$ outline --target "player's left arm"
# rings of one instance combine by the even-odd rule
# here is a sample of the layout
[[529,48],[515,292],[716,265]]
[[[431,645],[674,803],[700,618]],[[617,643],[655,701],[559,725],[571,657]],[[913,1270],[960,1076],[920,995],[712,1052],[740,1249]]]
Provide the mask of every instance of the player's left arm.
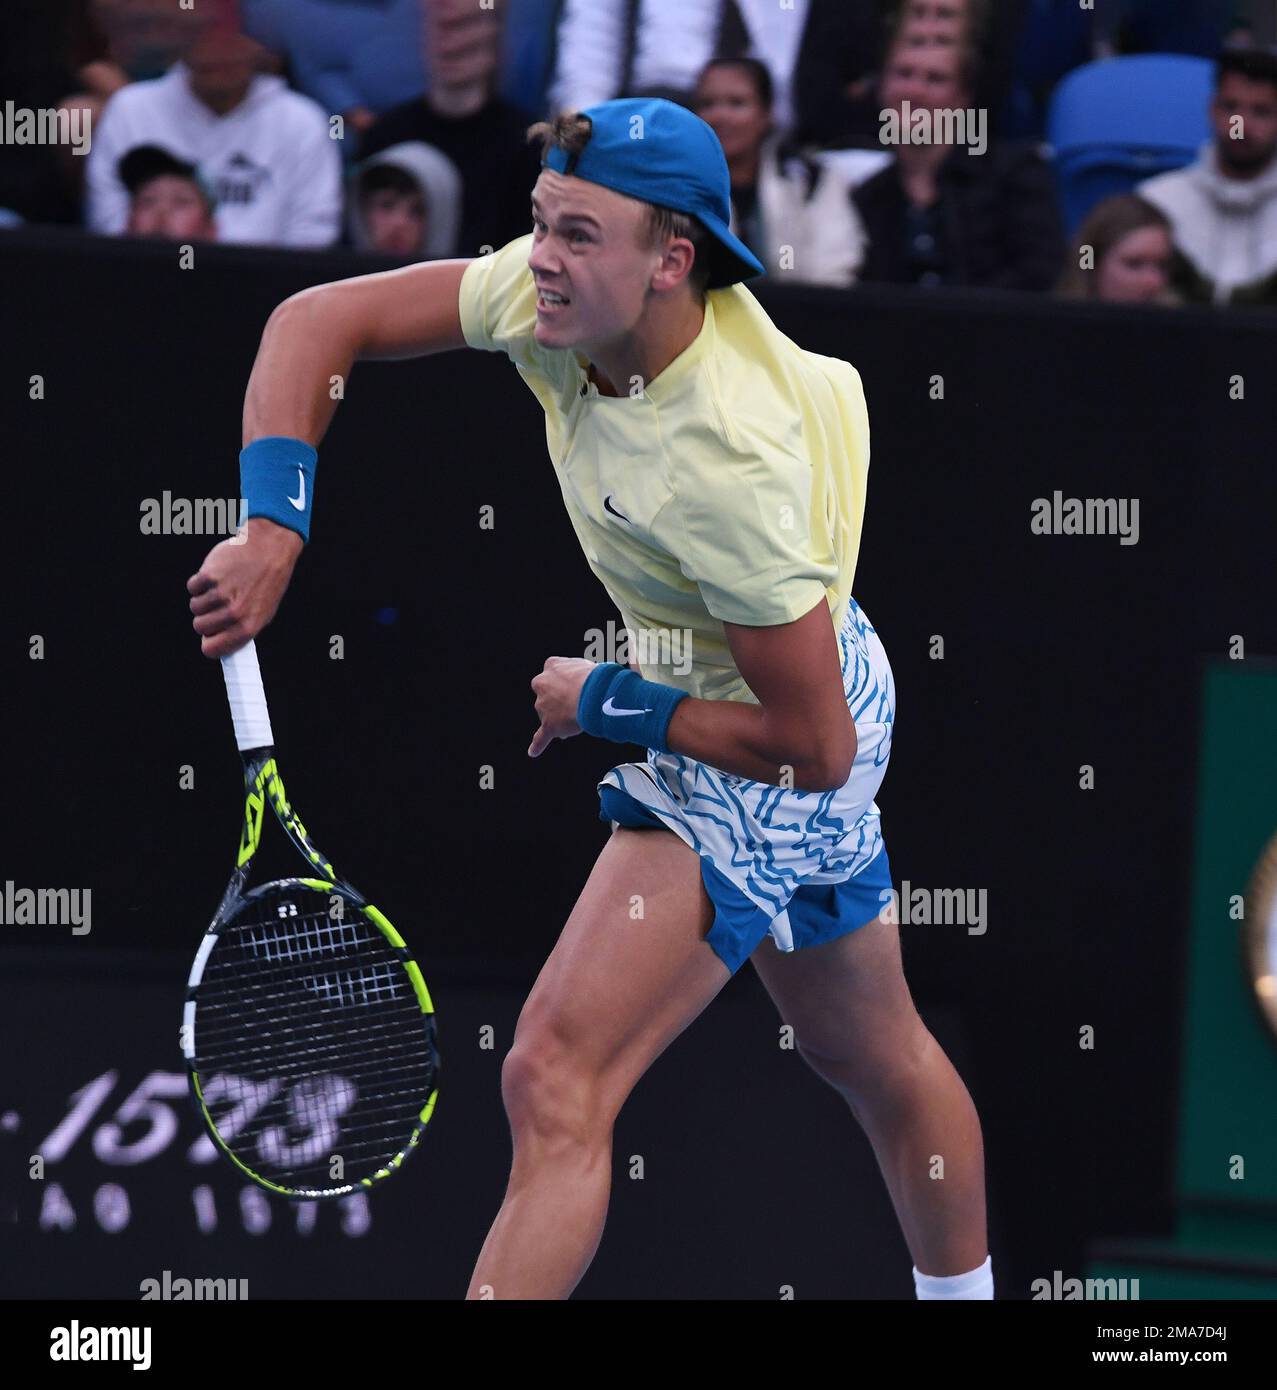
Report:
[[[641,742],[647,719],[663,723],[663,746],[734,775],[804,791],[824,791],[839,788],[848,780],[856,750],[855,726],[844,697],[839,656],[827,603],[823,597],[804,617],[786,624],[759,627],[723,623],[737,669],[759,703],[697,699],[649,681],[615,681],[607,672],[597,672],[603,683],[585,694],[591,731],[621,741]],[[532,682],[540,725],[528,750],[535,758],[554,740],[579,734],[582,692],[598,664],[583,659],[552,656]]]
[[688,698],[677,703],[666,734],[670,749],[727,772],[774,785],[790,785],[805,792],[840,788],[849,778],[856,751],[856,729],[844,695],[840,658],[827,602],[822,598],[806,615],[786,625],[758,627],[724,623],[724,630],[736,667],[759,703]]

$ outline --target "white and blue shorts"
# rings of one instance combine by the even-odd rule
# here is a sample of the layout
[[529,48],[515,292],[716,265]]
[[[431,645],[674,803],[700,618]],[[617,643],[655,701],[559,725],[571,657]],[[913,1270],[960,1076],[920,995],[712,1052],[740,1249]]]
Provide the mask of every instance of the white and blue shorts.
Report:
[[617,765],[598,784],[601,820],[633,828],[667,827],[699,854],[703,884],[716,912],[707,941],[734,974],[769,932],[779,949],[786,952],[831,940],[874,920],[888,901],[892,883],[875,797],[883,781],[890,752],[895,709],[895,685],[884,648],[863,610],[850,598],[839,638],[844,690],[857,730],[857,751],[849,780],[838,790],[815,792],[788,789],[730,774],[677,753],[649,750],[647,762]]

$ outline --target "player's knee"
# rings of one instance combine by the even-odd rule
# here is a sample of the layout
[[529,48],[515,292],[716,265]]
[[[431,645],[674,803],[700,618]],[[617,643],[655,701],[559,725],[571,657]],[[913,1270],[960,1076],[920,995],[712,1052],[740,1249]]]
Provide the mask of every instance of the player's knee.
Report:
[[534,1136],[543,1142],[568,1143],[587,1141],[598,1129],[601,1121],[592,1098],[597,1090],[570,1048],[548,1028],[524,1031],[503,1061],[501,1080],[502,1098],[515,1138]]
[[879,1096],[897,1094],[907,1086],[923,1065],[931,1039],[926,1027],[911,1005],[907,1016],[875,1029],[860,1028],[849,1031],[846,1039],[814,1045],[800,1038],[796,1041],[799,1054],[815,1073],[851,1102],[862,1103]]

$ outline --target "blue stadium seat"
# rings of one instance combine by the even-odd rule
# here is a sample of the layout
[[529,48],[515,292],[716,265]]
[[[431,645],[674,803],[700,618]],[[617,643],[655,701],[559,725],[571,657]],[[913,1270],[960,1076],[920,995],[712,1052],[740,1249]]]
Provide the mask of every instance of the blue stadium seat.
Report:
[[1093,205],[1111,195],[1130,191],[1144,178],[1192,163],[1202,143],[1211,137],[1208,109],[1214,86],[1214,62],[1200,57],[1155,54],[1126,56],[1090,63],[1064,76],[1052,96],[1046,134],[1053,151],[1058,189],[1067,231],[1072,234]]

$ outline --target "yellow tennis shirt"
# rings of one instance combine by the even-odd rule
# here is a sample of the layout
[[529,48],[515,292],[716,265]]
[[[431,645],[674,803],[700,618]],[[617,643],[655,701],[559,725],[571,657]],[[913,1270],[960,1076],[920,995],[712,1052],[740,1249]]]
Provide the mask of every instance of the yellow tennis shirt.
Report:
[[475,349],[506,352],[544,409],[548,447],[568,513],[584,553],[631,633],[631,653],[645,677],[708,699],[756,700],[734,664],[722,623],[767,626],[794,622],[825,598],[837,632],[851,594],[864,513],[869,455],[868,412],[859,375],[849,363],[803,350],[779,331],[743,284],[709,291],[700,334],[639,394],[607,398],[588,379],[588,360],[574,350],[549,350],[535,342],[536,291],[528,263],[531,233],[468,265],[461,282],[459,306],[465,341]]

